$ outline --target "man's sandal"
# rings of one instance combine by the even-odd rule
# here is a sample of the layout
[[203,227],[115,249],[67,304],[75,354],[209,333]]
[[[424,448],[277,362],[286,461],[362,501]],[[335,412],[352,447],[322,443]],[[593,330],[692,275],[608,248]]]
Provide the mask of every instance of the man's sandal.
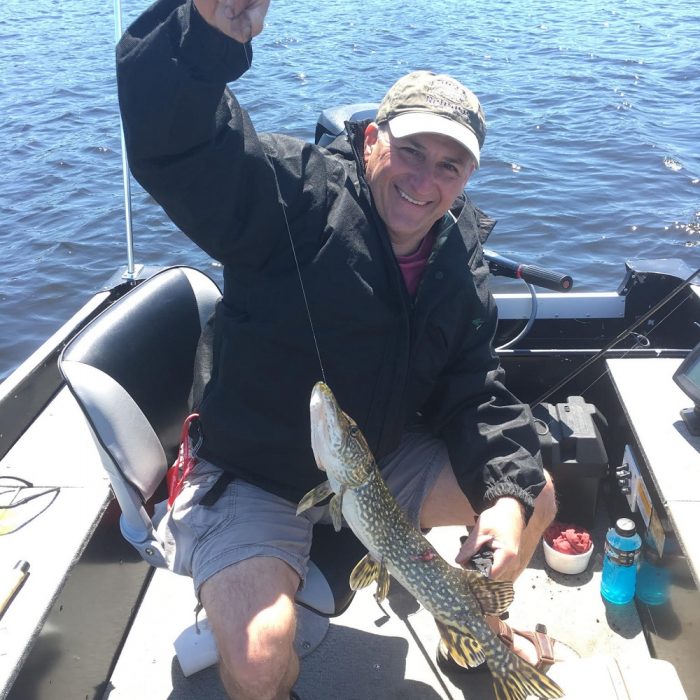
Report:
[[[514,643],[514,635],[519,635],[532,643],[537,654],[537,662],[533,665],[540,671],[544,673],[556,662],[579,657],[578,653],[567,645],[549,636],[545,625],[537,624],[534,632],[526,631],[510,627],[507,623],[497,617],[489,615],[490,619],[497,621],[497,636],[508,649],[512,650]],[[445,644],[441,641],[438,646],[436,661],[441,671],[446,674],[479,672],[488,668],[485,662],[475,667],[463,667],[450,657]]]

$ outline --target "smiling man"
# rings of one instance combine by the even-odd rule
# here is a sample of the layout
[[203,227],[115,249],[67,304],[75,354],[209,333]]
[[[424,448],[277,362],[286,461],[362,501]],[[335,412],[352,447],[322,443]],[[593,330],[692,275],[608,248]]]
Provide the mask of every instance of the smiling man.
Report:
[[389,91],[380,105],[375,122],[370,123],[364,131],[365,176],[371,190],[376,208],[386,226],[395,254],[404,255],[414,252],[431,229],[446,213],[462,193],[470,176],[478,164],[485,133],[484,116],[476,96],[451,77],[418,70],[401,78]]
[[[403,77],[385,95],[374,121],[351,124],[327,149],[279,134],[258,133],[227,85],[241,77],[252,64],[252,38],[261,32],[269,0],[158,0],[125,32],[117,51],[119,96],[131,171],[187,236],[223,265],[224,292],[215,317],[212,373],[199,408],[197,464],[160,527],[172,569],[192,577],[218,643],[221,677],[230,697],[242,700],[288,700],[300,668],[293,647],[295,628],[294,596],[306,577],[313,522],[328,515],[320,508],[296,517],[297,501],[325,478],[314,462],[309,430],[309,396],[321,374],[316,340],[326,378],[341,406],[360,426],[394,496],[417,526],[468,525],[471,533],[461,549],[455,542],[456,561],[464,563],[485,544],[494,551],[492,577],[512,580],[523,570],[556,509],[551,481],[543,471],[531,412],[505,388],[503,372],[491,345],[497,319],[481,245],[493,223],[469,201],[463,190],[479,162],[485,135],[484,116],[476,96],[453,78],[421,70]],[[534,645],[496,621],[505,641],[536,662],[546,638]],[[302,279],[313,327],[312,335],[298,276]]]

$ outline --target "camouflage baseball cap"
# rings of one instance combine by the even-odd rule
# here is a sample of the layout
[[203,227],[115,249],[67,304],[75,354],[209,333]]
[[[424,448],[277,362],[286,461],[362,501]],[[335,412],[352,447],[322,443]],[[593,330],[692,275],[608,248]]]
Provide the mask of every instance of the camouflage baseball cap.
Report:
[[478,167],[480,159],[480,150],[484,143],[486,127],[484,115],[478,99],[473,93],[452,77],[427,71],[416,71],[402,77],[389,89],[379,107],[376,118],[377,123],[388,122],[393,136],[402,137],[418,133],[437,133],[453,138],[469,150],[473,154]]

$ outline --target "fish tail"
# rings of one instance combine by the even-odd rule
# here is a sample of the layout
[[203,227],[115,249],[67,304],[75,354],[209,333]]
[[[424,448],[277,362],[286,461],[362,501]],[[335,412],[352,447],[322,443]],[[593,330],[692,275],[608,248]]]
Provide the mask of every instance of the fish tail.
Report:
[[529,697],[534,696],[541,699],[560,698],[565,694],[558,684],[530,664],[511,653],[511,657],[505,667],[498,670],[491,668],[496,700],[525,700]]

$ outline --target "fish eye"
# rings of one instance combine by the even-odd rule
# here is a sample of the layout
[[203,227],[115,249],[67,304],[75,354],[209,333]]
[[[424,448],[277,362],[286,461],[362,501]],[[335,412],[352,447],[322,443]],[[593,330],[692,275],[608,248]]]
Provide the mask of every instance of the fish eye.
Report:
[[353,437],[357,436],[359,429],[356,425],[351,425],[349,428],[349,434]]

